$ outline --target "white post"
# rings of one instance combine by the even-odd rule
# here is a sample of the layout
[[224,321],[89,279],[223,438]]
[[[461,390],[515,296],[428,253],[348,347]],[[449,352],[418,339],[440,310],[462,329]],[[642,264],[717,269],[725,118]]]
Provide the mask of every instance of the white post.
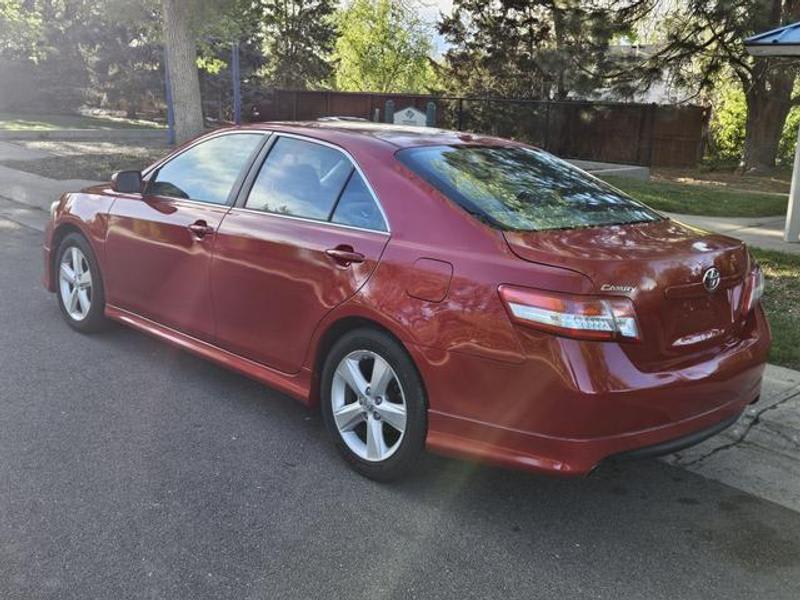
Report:
[[785,242],[800,242],[800,128],[798,128],[798,138],[796,146],[788,205],[784,236]]

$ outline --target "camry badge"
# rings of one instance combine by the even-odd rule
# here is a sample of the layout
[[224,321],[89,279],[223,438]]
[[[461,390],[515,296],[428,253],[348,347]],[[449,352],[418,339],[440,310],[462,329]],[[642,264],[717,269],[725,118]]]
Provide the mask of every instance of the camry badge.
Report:
[[625,285],[610,284],[606,283],[601,286],[601,291],[605,292],[609,292],[632,293],[635,291],[635,286]]
[[705,271],[702,280],[704,286],[707,292],[712,293],[717,290],[720,284],[721,276],[719,269],[715,267],[711,267]]

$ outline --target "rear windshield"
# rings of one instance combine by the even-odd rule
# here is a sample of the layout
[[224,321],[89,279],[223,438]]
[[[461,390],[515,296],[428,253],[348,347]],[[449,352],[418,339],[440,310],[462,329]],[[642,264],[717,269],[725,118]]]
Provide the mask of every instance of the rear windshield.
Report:
[[405,149],[397,153],[398,159],[410,169],[479,219],[493,226],[509,230],[534,231],[635,223],[656,221],[662,218],[654,211],[605,183],[544,151],[522,147],[454,146],[436,146]]

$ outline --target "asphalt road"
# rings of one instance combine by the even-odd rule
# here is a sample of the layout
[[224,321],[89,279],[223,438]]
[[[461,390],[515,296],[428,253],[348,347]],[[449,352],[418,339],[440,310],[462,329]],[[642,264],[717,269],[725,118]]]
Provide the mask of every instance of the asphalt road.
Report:
[[317,416],[284,396],[121,326],[96,336],[80,336],[63,324],[54,299],[40,285],[40,234],[0,218],[0,595],[3,599],[242,598],[610,598],[675,599],[800,598],[800,514],[657,461],[607,467],[588,480],[555,480],[427,456],[411,479],[392,485],[375,484],[352,473],[336,455]]

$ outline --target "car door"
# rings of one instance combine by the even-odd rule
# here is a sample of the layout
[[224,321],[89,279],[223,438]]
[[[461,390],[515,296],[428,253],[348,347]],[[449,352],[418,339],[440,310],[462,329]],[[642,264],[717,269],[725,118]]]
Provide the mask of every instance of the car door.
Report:
[[301,137],[276,134],[262,153],[266,156],[258,170],[253,169],[237,204],[225,218],[218,232],[211,270],[211,282],[217,328],[217,344],[231,351],[289,374],[301,368],[313,331],[325,314],[354,294],[371,275],[388,240],[388,225],[378,202],[365,178],[348,155],[336,147]]
[[208,273],[217,228],[230,207],[244,174],[267,137],[264,133],[226,133],[201,140],[179,153],[148,174],[143,195],[120,196],[110,210],[106,247],[107,271],[107,302],[203,340],[212,340],[214,335]]

